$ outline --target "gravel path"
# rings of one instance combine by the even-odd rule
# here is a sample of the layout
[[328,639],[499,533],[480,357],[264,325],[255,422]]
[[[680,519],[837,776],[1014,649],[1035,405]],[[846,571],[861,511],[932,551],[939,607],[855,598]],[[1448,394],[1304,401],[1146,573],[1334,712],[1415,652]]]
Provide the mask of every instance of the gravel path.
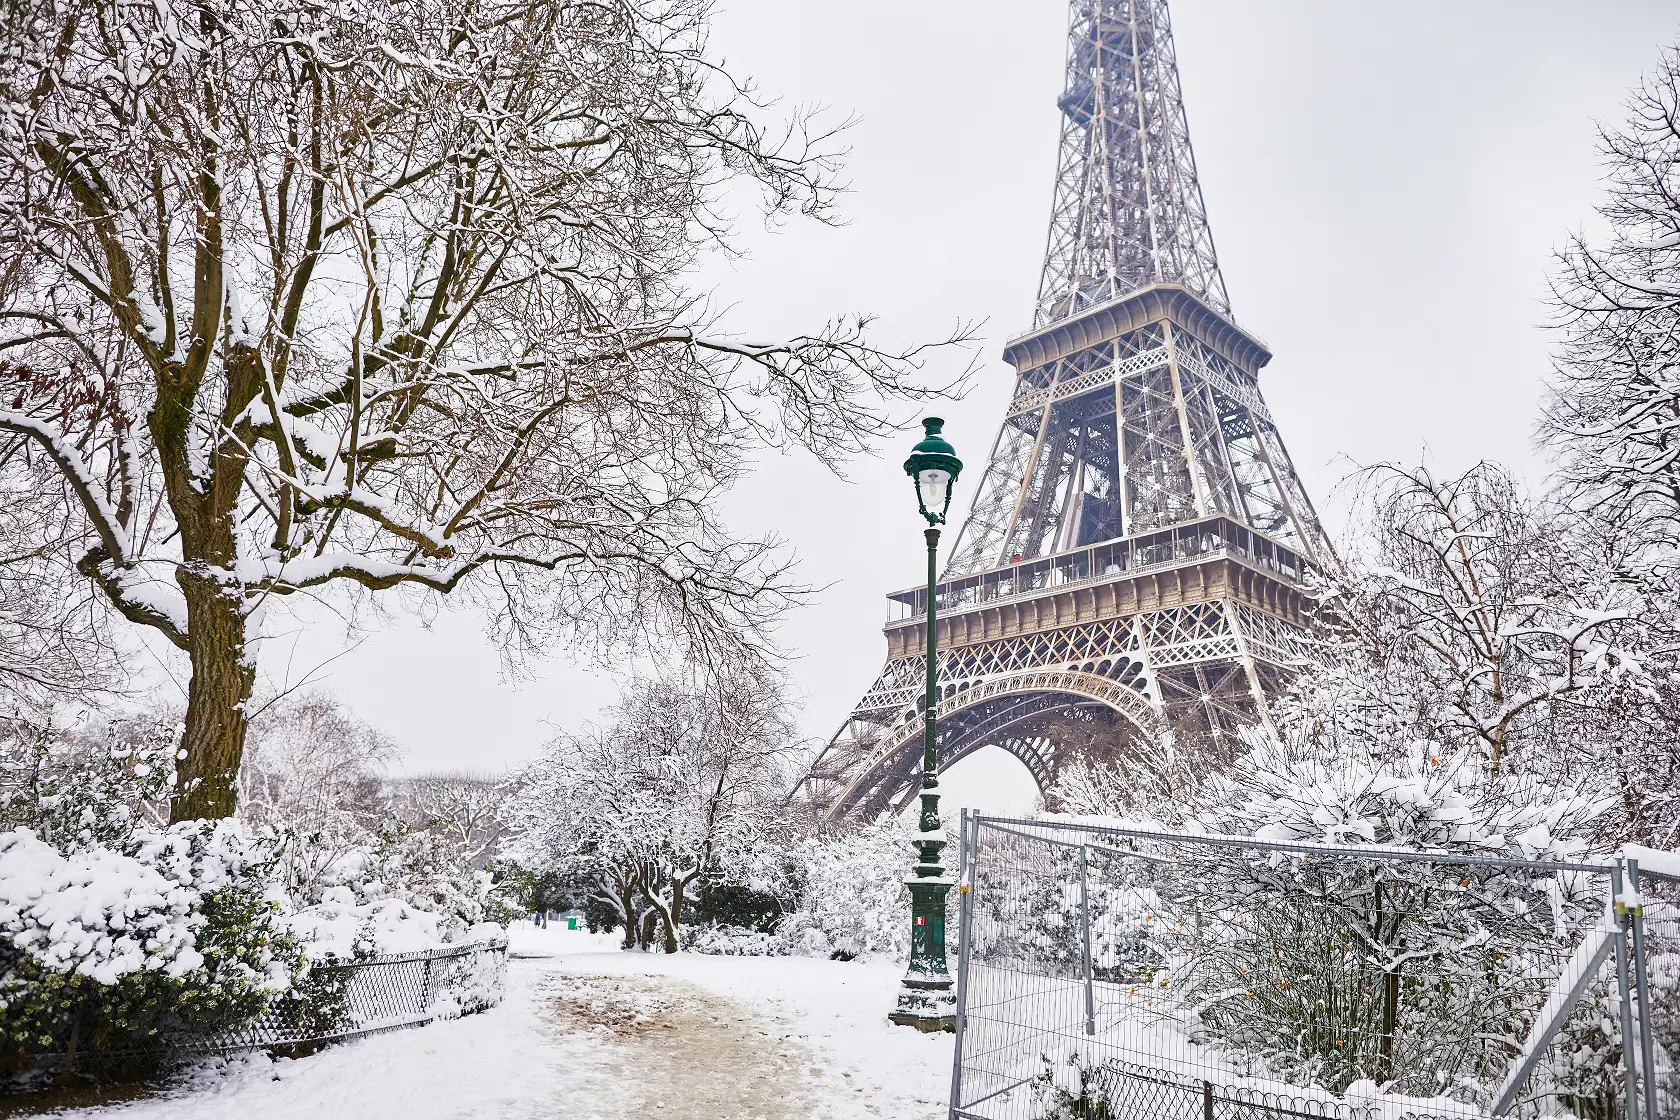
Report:
[[563,1035],[611,1045],[594,1051],[596,1059],[579,1079],[574,1106],[583,1115],[638,1117],[666,1115],[701,1120],[789,1120],[812,1116],[814,1103],[801,1084],[806,1076],[818,1073],[804,1047],[772,1035],[752,1012],[683,980],[667,977],[574,975],[555,973],[543,987],[543,1012],[552,1017]]

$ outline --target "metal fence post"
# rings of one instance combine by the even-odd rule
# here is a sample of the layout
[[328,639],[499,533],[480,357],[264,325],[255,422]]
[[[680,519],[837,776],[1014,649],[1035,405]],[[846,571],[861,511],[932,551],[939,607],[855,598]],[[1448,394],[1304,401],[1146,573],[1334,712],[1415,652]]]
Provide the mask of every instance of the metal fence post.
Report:
[[1638,1120],[1640,1109],[1638,1082],[1634,1057],[1635,1039],[1631,1006],[1632,994],[1628,982],[1629,956],[1626,909],[1622,901],[1623,885],[1623,862],[1619,857],[1611,871],[1611,900],[1616,932],[1614,936],[1614,957],[1622,1042],[1621,1051],[1626,1098],[1625,1113],[1627,1120]]
[[1085,1011],[1085,1034],[1095,1035],[1093,975],[1090,921],[1090,910],[1088,894],[1088,844],[1082,843],[1079,849],[1080,891],[1080,903],[1083,949],[1082,955]]
[[953,1049],[953,1066],[948,1120],[957,1120],[957,1111],[961,1104],[963,1064],[963,1049],[972,940],[973,873],[977,862],[978,840],[980,819],[977,813],[971,818],[966,808],[962,814],[963,819],[959,849],[959,865],[962,871],[959,877],[959,943]]
[[969,809],[963,806],[959,813],[958,873],[958,879],[960,883],[966,879],[968,857],[967,846],[969,823]]
[[1646,1120],[1656,1120],[1657,1111],[1652,1012],[1647,959],[1644,934],[1643,901],[1640,895],[1640,871],[1637,859],[1627,859],[1627,890],[1635,896],[1627,908],[1630,921],[1635,990],[1637,995],[1637,1027],[1640,1045],[1640,1071]]

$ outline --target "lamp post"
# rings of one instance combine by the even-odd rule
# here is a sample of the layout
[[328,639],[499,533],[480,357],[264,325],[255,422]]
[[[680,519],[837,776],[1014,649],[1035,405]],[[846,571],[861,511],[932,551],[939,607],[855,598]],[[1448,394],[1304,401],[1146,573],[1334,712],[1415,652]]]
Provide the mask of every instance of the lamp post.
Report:
[[938,526],[945,523],[953,486],[963,465],[941,434],[943,419],[930,417],[923,420],[925,434],[903,466],[916,486],[919,511],[929,524],[926,530],[928,576],[925,651],[926,671],[921,804],[916,866],[907,884],[911,893],[911,956],[890,1021],[928,1032],[955,1030],[955,1000],[945,952],[945,900],[952,884],[946,879],[940,851],[945,845],[938,813],[936,731],[937,709],[936,611]]

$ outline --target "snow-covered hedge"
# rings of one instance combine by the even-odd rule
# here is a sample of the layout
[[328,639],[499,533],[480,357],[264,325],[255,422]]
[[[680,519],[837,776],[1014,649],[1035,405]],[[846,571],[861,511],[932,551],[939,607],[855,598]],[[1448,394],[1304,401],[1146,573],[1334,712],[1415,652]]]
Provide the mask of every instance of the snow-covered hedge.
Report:
[[11,1048],[31,1052],[79,1049],[125,1052],[141,1063],[171,1030],[216,1031],[252,1020],[291,983],[303,961],[294,943],[277,922],[281,907],[268,884],[274,853],[272,842],[251,838],[236,822],[184,822],[165,829],[135,829],[120,847],[93,846],[60,850],[24,828],[0,833],[0,1033]]
[[[165,827],[153,822],[173,782],[175,728],[160,718],[90,725],[72,734],[47,724],[0,720],[0,1039],[16,1054],[75,1052],[108,1072],[144,1075],[155,1067],[170,1034],[212,1035],[249,1024],[271,1009],[297,1024],[335,1023],[345,987],[343,975],[321,965],[495,937],[500,928],[484,926],[489,881],[435,836],[394,826],[384,832],[294,828],[277,819],[256,825],[236,820],[186,822]],[[468,993],[457,1010],[476,1010],[489,996]]]
[[308,835],[290,835],[283,851],[280,879],[298,913],[289,922],[303,941],[320,947],[311,949],[312,959],[330,952],[338,956],[408,952],[460,941],[468,930],[482,922],[504,920],[506,912],[492,892],[491,875],[453,857],[455,853],[430,834],[393,827],[357,843],[327,852]]
[[705,924],[690,927],[685,936],[685,947],[688,951],[708,955],[735,956],[759,956],[786,955],[788,951],[787,942],[778,934],[729,925]]

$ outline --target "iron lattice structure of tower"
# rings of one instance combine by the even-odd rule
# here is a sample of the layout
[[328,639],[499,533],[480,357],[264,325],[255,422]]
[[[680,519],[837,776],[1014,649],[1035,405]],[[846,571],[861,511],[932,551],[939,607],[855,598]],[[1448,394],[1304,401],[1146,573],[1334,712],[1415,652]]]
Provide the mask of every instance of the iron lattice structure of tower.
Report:
[[[1233,321],[1197,178],[1164,0],[1073,0],[1054,203],[1034,328],[1006,344],[1003,357],[1018,371],[1015,391],[972,506],[938,585],[939,769],[990,743],[1013,752],[1046,790],[1075,750],[1135,750],[1171,729],[1221,737],[1264,715],[1266,699],[1296,659],[1309,568],[1335,561],[1258,386],[1258,373],[1271,354]],[[829,818],[901,805],[918,785],[926,589],[893,594],[886,667],[795,791]]]

